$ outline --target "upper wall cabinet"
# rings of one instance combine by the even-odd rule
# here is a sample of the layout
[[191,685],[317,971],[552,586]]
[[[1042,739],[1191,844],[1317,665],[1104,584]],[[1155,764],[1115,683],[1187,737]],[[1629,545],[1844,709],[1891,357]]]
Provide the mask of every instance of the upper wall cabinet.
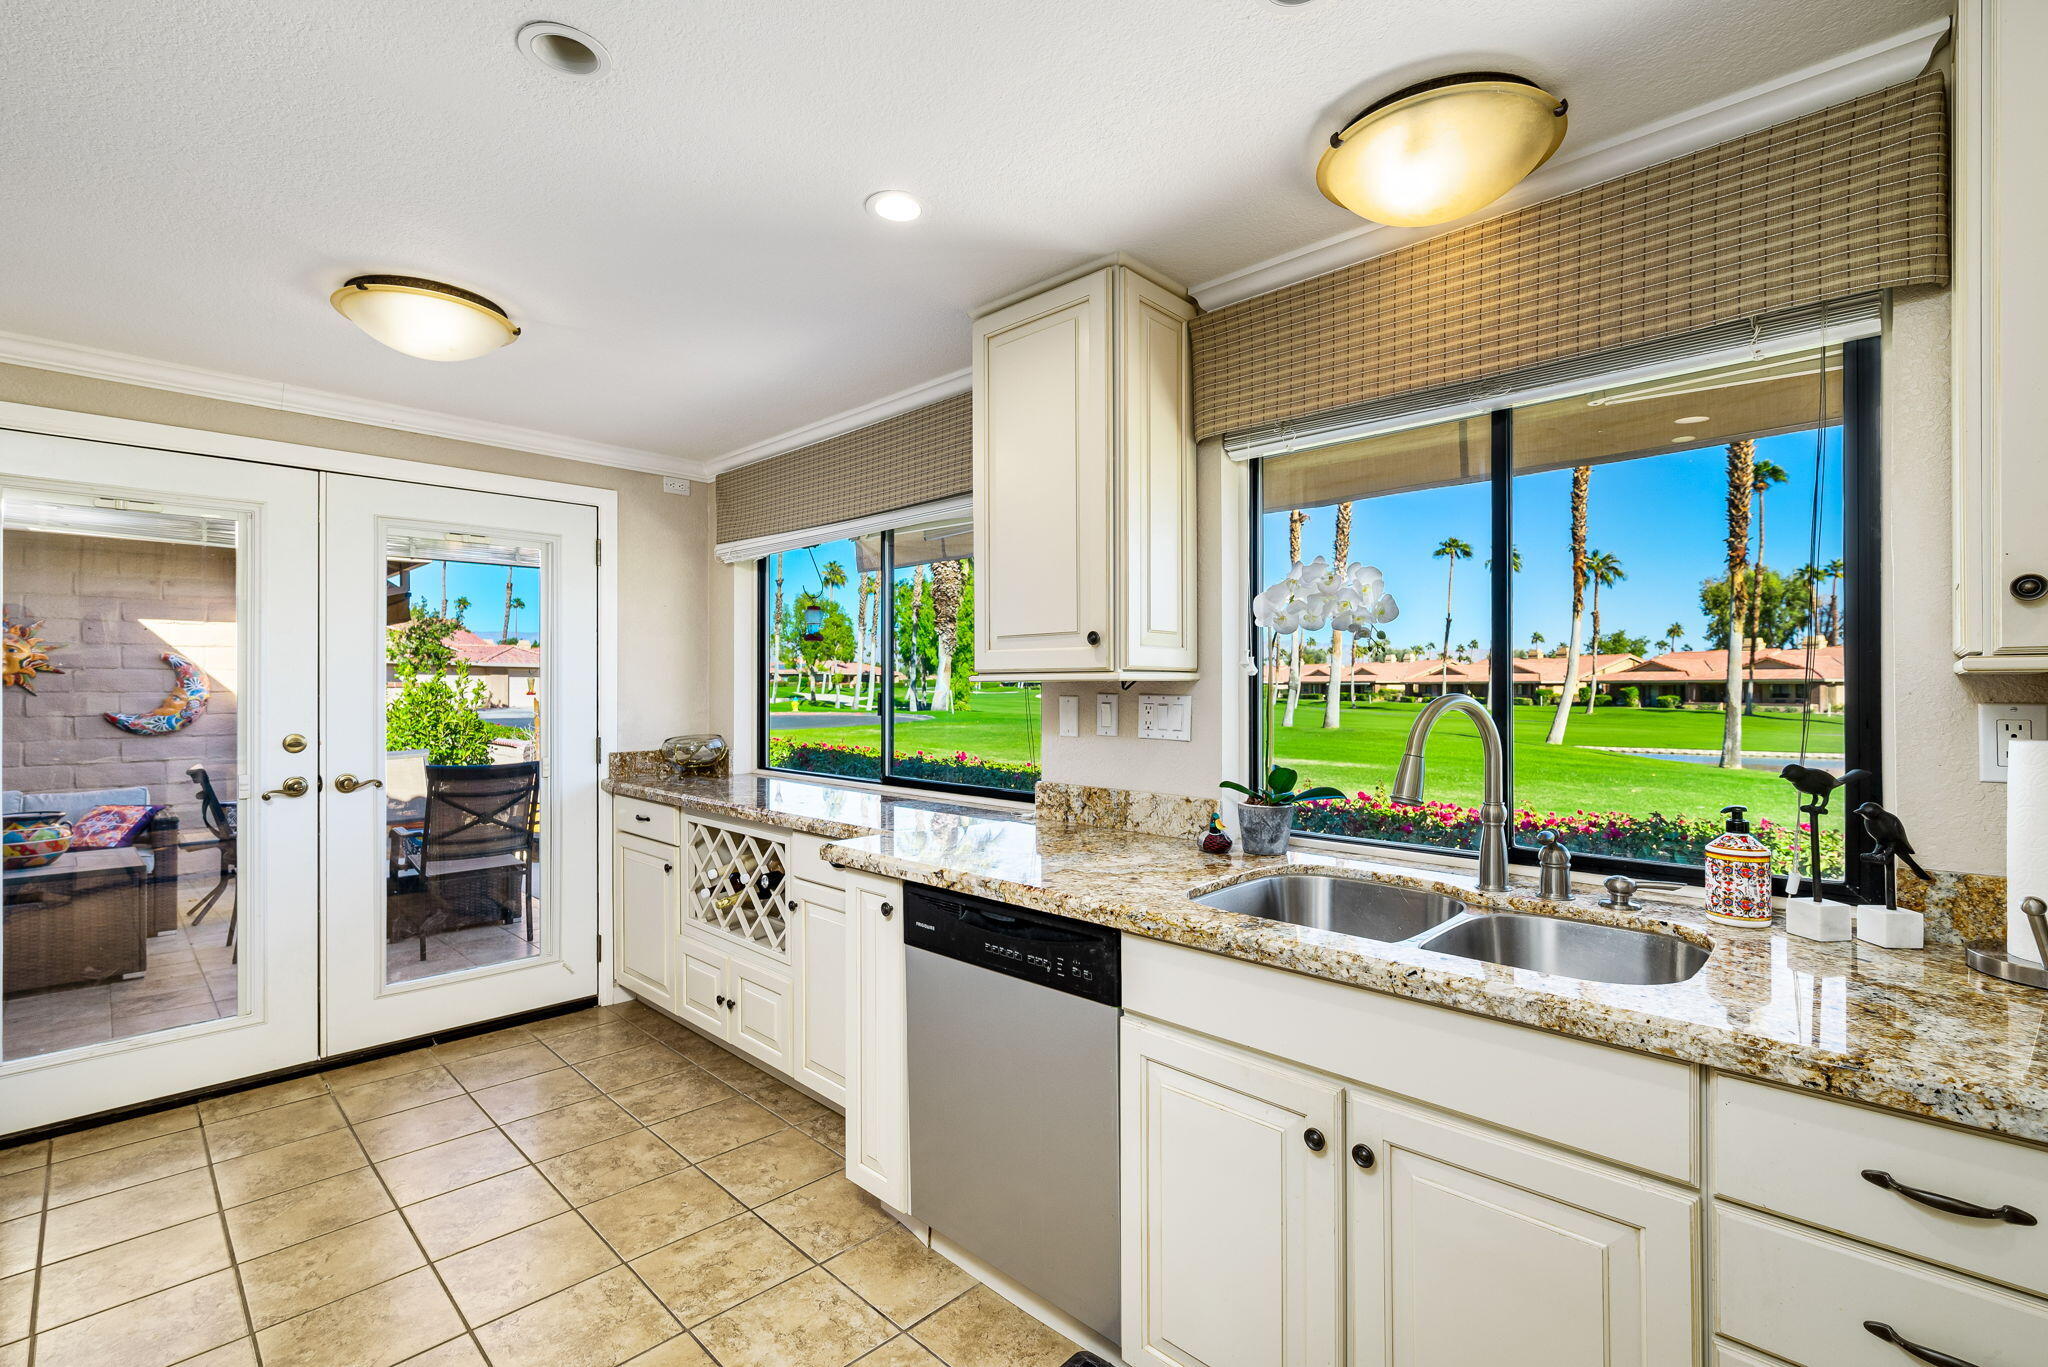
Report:
[[2048,672],[2048,543],[2039,530],[2048,507],[2048,462],[2040,458],[2039,378],[2048,371],[2048,335],[2039,324],[2048,307],[2048,257],[2039,250],[2040,225],[2048,216],[2048,176],[2041,171],[2041,148],[2048,143],[2048,87],[2040,78],[2038,55],[2048,49],[2048,7],[2035,0],[1963,0],[1957,19],[1954,344],[1955,362],[1957,655],[1959,672]]
[[1117,263],[990,311],[975,323],[973,477],[976,560],[975,649],[978,674],[1017,679],[1124,677],[1190,678],[1196,667],[1194,554],[1195,468],[1190,413],[1189,301],[1128,266]]

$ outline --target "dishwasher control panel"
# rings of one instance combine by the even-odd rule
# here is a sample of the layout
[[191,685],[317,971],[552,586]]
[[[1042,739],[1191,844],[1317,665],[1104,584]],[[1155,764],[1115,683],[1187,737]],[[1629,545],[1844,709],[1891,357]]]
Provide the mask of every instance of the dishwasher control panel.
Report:
[[905,940],[910,946],[1111,1006],[1120,1006],[1120,943],[1116,930],[960,893],[906,885],[905,890]]

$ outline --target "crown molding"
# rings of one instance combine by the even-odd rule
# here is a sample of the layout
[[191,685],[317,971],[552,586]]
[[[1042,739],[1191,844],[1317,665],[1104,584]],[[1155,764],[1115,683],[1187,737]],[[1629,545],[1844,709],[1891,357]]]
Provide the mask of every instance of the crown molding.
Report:
[[1369,223],[1195,286],[1192,292],[1204,310],[1212,310],[1348,266],[1406,245],[1633,172],[1854,98],[1920,75],[1952,24],[1944,17],[1804,69],[1553,159],[1478,216],[1423,228],[1397,228]]
[[860,406],[703,461],[702,465],[710,474],[698,478],[706,478],[865,427],[897,415],[971,390],[971,369],[964,368]]
[[0,332],[0,362],[238,403],[653,474],[709,481],[713,474],[700,462],[669,454],[584,440],[574,437],[263,380],[74,344]]

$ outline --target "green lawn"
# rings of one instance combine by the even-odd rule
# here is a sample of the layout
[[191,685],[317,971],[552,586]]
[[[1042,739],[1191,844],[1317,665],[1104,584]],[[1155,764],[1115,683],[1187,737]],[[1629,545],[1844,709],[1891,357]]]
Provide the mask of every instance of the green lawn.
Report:
[[[1638,813],[1709,814],[1733,802],[1753,803],[1761,814],[1788,820],[1792,815],[1791,789],[1770,769],[1725,771],[1716,766],[1608,753],[1582,747],[1599,746],[1718,750],[1722,721],[1720,713],[1614,707],[1572,712],[1564,746],[1543,743],[1554,709],[1519,706],[1515,711],[1515,805],[1541,811],[1582,809]],[[1343,707],[1339,729],[1323,730],[1321,701],[1304,699],[1294,727],[1275,726],[1276,758],[1301,769],[1305,780],[1354,792],[1384,788],[1390,783],[1403,742],[1423,702],[1373,703]],[[966,710],[928,720],[898,722],[899,750],[963,751],[991,759],[1030,761],[1039,756],[1037,693],[1018,689],[976,689]],[[1478,734],[1462,716],[1444,721],[1430,741],[1430,797],[1476,804],[1481,793]],[[1795,752],[1801,748],[1798,714],[1758,714],[1743,721],[1746,749]],[[877,728],[869,726],[808,728],[785,734],[826,743],[874,746]],[[1810,753],[1841,754],[1842,720],[1815,715],[1808,728]]]

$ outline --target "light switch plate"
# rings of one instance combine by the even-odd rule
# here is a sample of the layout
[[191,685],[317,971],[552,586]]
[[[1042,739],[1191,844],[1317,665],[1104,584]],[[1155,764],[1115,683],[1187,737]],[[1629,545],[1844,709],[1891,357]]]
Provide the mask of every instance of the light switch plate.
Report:
[[1095,732],[1099,736],[1116,736],[1118,728],[1118,694],[1112,692],[1095,694],[1096,716]]
[[2010,704],[1984,703],[1978,705],[1980,782],[2005,782],[2009,781],[2008,750],[2012,740],[2048,740],[2048,704]]
[[1191,697],[1184,695],[1144,695],[1139,698],[1139,738],[1187,741],[1192,740],[1191,721]]
[[1077,737],[1079,733],[1078,728],[1078,698],[1070,693],[1057,697],[1058,735],[1062,737]]

